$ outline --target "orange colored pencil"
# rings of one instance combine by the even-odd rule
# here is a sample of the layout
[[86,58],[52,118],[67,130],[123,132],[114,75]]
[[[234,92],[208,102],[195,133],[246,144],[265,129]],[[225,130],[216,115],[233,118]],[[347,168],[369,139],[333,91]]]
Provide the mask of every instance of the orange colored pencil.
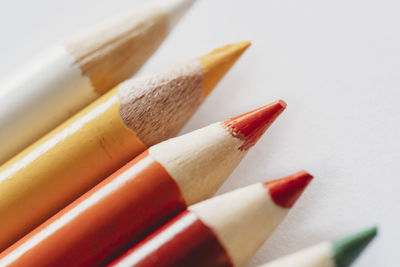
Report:
[[261,136],[284,109],[286,105],[282,100],[222,122],[213,124],[198,130],[153,146],[63,210],[5,251],[0,256],[0,265],[15,266],[91,266],[108,262],[120,254],[159,226],[190,205],[207,198],[215,192],[244,157],[248,150]]
[[0,251],[6,248],[60,210],[139,154],[152,145],[176,135],[219,81],[249,45],[248,41],[226,46],[200,57],[160,73],[133,79],[124,82],[2,166],[0,170]]

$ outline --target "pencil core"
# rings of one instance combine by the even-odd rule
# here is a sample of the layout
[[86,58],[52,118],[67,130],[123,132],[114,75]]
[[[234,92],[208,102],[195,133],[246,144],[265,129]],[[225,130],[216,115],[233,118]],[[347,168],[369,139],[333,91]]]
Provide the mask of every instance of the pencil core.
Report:
[[376,235],[377,233],[377,227],[373,227],[351,235],[341,239],[334,241],[332,245],[333,246],[335,263],[337,267],[345,267],[350,266],[353,262],[363,250]]
[[304,190],[310,182],[312,180],[313,176],[308,173],[304,171],[301,171],[283,178],[271,181],[265,182],[264,184],[269,190],[271,197],[276,204],[284,208],[291,208],[300,196]]
[[196,0],[163,0],[158,2],[159,5],[163,6],[164,10],[169,14],[170,26],[171,27],[175,26],[184,14],[193,4]]
[[239,149],[246,150],[253,146],[270,126],[283,111],[286,107],[286,103],[282,100],[278,100],[278,101],[243,114],[229,119],[223,122],[223,126],[227,128],[231,133],[235,137],[239,138],[245,141]]
[[250,41],[238,42],[240,43],[230,44],[219,48],[199,58],[199,60],[204,69],[203,88],[204,94],[208,95],[233,65],[243,53],[250,45]]

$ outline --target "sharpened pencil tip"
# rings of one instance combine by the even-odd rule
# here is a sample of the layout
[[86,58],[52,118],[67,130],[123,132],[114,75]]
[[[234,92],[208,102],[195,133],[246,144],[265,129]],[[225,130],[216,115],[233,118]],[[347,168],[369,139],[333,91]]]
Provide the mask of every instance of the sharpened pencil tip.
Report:
[[287,105],[285,101],[281,100],[278,100],[279,104],[285,109]]
[[200,57],[199,60],[204,70],[203,85],[203,90],[206,95],[208,95],[239,58],[243,53],[250,45],[250,41],[238,42],[240,43],[230,44],[216,49],[209,53]]
[[157,4],[164,8],[169,16],[170,23],[170,27],[174,27],[177,23],[186,12],[193,4],[196,0],[159,0]]
[[253,146],[270,126],[283,111],[286,107],[286,103],[282,100],[278,100],[278,101],[243,114],[236,117],[231,118],[223,122],[223,126],[231,132],[233,136],[245,141],[239,149],[246,150]]
[[300,196],[304,190],[314,177],[305,171],[301,171],[294,174],[290,175],[286,177],[271,181],[265,182],[264,184],[268,189],[272,199],[278,205],[284,208],[291,208]]
[[334,252],[334,256],[336,267],[346,267],[350,266],[370,242],[377,234],[377,227],[375,226],[356,233],[341,239],[334,241],[332,244]]

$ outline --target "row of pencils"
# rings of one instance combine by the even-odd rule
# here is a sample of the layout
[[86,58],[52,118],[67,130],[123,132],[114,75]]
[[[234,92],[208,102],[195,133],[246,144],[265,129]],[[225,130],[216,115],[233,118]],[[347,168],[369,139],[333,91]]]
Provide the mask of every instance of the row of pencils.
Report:
[[[281,100],[175,138],[181,129],[251,43],[245,42],[231,44],[158,73],[129,79],[154,52],[172,27],[192,4],[192,0],[169,0],[145,6],[55,46],[9,79],[0,95],[0,164],[0,266],[244,266],[279,225],[313,178],[308,172],[301,171],[282,178],[252,185],[218,196],[212,197],[252,147],[285,109],[287,104]],[[263,265],[267,267],[308,267],[349,266],[376,234],[376,228],[372,227],[339,240],[325,242]]]

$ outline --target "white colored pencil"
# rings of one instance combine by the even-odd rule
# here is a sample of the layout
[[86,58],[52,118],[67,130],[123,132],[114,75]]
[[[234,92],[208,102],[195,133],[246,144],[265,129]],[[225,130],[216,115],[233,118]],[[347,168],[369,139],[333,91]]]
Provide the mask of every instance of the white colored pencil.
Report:
[[43,53],[29,64],[6,80],[1,86],[0,95],[0,165],[6,161],[85,106],[136,72],[164,40],[170,30],[194,0],[168,0],[141,7],[129,13],[106,22],[84,33],[55,46]]

